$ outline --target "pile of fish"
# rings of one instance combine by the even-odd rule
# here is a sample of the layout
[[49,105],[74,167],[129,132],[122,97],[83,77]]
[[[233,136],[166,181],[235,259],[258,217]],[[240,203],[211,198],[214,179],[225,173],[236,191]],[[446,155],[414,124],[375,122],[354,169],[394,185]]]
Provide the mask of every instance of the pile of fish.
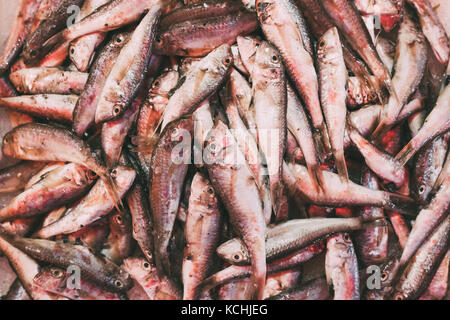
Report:
[[0,135],[3,140],[0,177],[0,251],[17,277],[4,299],[132,299],[141,300],[184,299],[336,299],[449,299],[450,161],[447,150],[450,136],[449,36],[449,17],[443,0],[184,0],[21,0],[18,14],[0,60]]

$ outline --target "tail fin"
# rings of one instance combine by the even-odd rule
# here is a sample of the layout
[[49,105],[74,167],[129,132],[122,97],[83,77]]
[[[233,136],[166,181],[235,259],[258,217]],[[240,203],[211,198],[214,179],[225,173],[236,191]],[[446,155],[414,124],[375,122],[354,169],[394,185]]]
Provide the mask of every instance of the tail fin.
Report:
[[393,210],[405,215],[417,216],[418,207],[416,203],[412,198],[405,196],[387,192],[383,192],[385,193],[385,208]]
[[309,176],[313,184],[316,191],[324,190],[325,184],[325,179],[324,181],[323,173],[319,164],[309,165],[307,163],[307,168]]
[[111,176],[107,173],[101,177],[107,189],[108,194],[110,195],[113,200],[114,205],[116,209],[116,210],[120,212],[123,207],[123,204],[121,198],[118,193],[116,185],[114,181]]
[[326,136],[324,138],[323,135],[323,131],[313,128],[313,138],[316,149],[318,154],[319,160],[320,162],[324,162],[330,153],[331,147],[332,146],[326,146],[325,142],[325,138],[328,142],[328,137],[325,128],[325,132]]
[[343,183],[348,183],[349,181],[348,171],[344,154],[344,150],[337,150],[333,152],[335,159],[335,164],[338,174],[340,178]]
[[399,164],[399,165],[403,166],[410,160],[417,150],[413,147],[413,144],[411,140],[395,157],[395,159]]

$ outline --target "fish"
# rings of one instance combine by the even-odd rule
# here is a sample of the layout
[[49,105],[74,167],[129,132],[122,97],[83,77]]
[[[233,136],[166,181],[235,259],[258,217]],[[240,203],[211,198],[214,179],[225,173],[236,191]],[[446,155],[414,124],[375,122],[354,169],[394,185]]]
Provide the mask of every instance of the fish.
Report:
[[123,210],[120,212],[114,211],[108,216],[110,232],[100,253],[118,265],[122,263],[124,259],[128,257],[133,253],[134,245],[132,235],[132,222],[130,212]]
[[71,274],[63,269],[55,267],[45,267],[35,276],[33,280],[35,284],[44,290],[67,298],[73,300],[120,300],[119,295],[115,292],[106,291],[94,283],[83,279],[79,281],[80,288],[73,287],[74,283],[70,283]]
[[238,11],[242,8],[242,4],[237,1],[209,0],[198,3],[191,3],[186,6],[175,9],[171,11],[162,18],[160,24],[160,28],[163,30],[168,28],[172,25],[183,22],[188,21],[194,21],[200,19],[212,17],[217,17],[229,14]]
[[159,276],[154,265],[142,258],[136,257],[130,257],[124,260],[123,267],[131,276],[144,290],[150,300],[181,300],[182,294],[181,290],[178,287],[171,279],[166,276]]
[[50,52],[50,48],[44,46],[45,42],[64,28],[68,20],[72,14],[72,10],[69,10],[70,6],[76,6],[80,7],[84,0],[61,0],[48,9],[52,12],[38,23],[39,24],[35,30],[27,37],[23,48],[22,55],[26,64],[35,64],[40,60],[44,58],[46,54]]
[[99,98],[95,115],[95,122],[99,123],[116,118],[122,114],[129,106],[138,93],[143,83],[145,72],[151,57],[153,43],[155,36],[155,29],[159,21],[162,9],[162,4],[155,3],[141,21],[134,31],[129,40],[123,47],[107,77]]
[[372,206],[381,207],[385,209],[395,210],[407,215],[415,215],[417,208],[414,201],[409,197],[379,190],[373,190],[362,186],[351,181],[346,184],[342,183],[338,175],[326,170],[323,171],[324,178],[327,188],[318,192],[313,188],[306,168],[300,164],[284,163],[283,179],[291,195],[320,205],[339,207],[346,206]]
[[[99,179],[84,198],[73,206],[69,208],[62,218],[42,228],[36,232],[34,236],[40,238],[47,239],[59,234],[67,234],[75,232],[96,221],[108,214],[115,208],[114,200],[106,191],[105,181]],[[111,170],[111,177],[116,187],[117,194],[121,199],[131,187],[136,177],[136,172],[131,168],[119,165]]]
[[132,282],[129,274],[105,257],[100,257],[92,253],[90,249],[83,246],[56,242],[48,240],[16,237],[9,237],[6,241],[18,249],[31,256],[31,258],[46,262],[54,266],[66,269],[73,265],[79,267],[81,272],[81,276],[91,280],[95,282],[106,289],[116,292],[123,292],[132,287]]
[[14,158],[25,160],[42,161],[54,161],[73,162],[85,166],[97,174],[105,183],[108,192],[113,199],[115,204],[121,205],[120,197],[117,196],[113,182],[107,170],[102,164],[97,154],[95,154],[87,143],[69,131],[63,128],[44,124],[32,123],[28,123],[15,128],[4,136],[2,150],[4,154]]
[[450,226],[450,218],[447,214],[447,216],[430,236],[430,238],[418,249],[409,265],[400,278],[399,282],[395,285],[395,291],[393,295],[393,300],[407,300],[416,298],[427,288],[434,276],[441,262],[448,251],[448,245]]
[[288,212],[287,196],[282,181],[282,163],[286,148],[287,121],[286,117],[287,111],[287,94],[285,73],[279,52],[267,42],[263,42],[256,51],[255,64],[252,75],[253,87],[252,85],[255,121],[257,130],[257,139],[265,160],[267,167],[269,178],[270,193],[272,206],[276,219],[286,219]]
[[9,243],[3,233],[5,231],[0,228],[0,248],[3,253],[8,259],[17,276],[29,297],[35,300],[53,300],[58,298],[51,294],[50,294],[36,286],[33,281],[34,277],[40,272],[40,266],[35,260],[14,246]]
[[[331,234],[345,231],[358,230],[363,227],[363,222],[361,218],[312,218],[310,219],[294,219],[275,225],[268,226],[266,237],[266,259],[270,261],[284,256],[288,253],[304,248],[318,241]],[[236,265],[248,264],[250,260],[249,252],[245,244],[238,238],[234,238],[222,244],[217,249],[217,254],[226,261],[231,264]]]
[[159,77],[155,79],[149,91],[146,99],[142,105],[137,120],[137,138],[141,141],[144,148],[139,148],[145,150],[138,151],[138,155],[141,166],[148,177],[151,165],[151,158],[153,150],[152,137],[157,137],[156,132],[160,121],[172,91],[178,83],[179,77],[178,71],[171,69],[162,73]]
[[352,240],[348,233],[339,233],[339,234],[332,236],[327,239],[327,250],[325,260],[326,276],[328,284],[332,285],[334,293],[333,300],[360,300],[359,283],[359,275],[358,264]]
[[[69,49],[69,57],[72,62],[78,70],[82,72],[86,72],[90,65],[93,61],[94,56],[96,47],[105,39],[106,33],[101,32],[97,32],[83,36],[75,40],[70,44]],[[86,0],[83,4],[74,22],[77,23],[103,5],[109,2],[108,0]]]
[[7,40],[3,49],[3,53],[0,57],[0,75],[7,71],[8,69],[19,54],[24,45],[25,41],[31,32],[33,19],[39,8],[40,4],[40,0],[21,0],[19,6],[17,15],[12,26]]
[[240,109],[241,104],[239,99],[240,91],[237,85],[233,80],[235,71],[233,70],[229,81],[224,89],[220,92],[223,105],[226,109],[227,118],[229,123],[229,126],[239,148],[244,155],[249,166],[253,174],[261,196],[266,224],[270,223],[272,216],[272,208],[267,170],[264,168],[263,157],[257,143],[256,137],[248,129],[240,115],[244,111]]
[[[358,255],[364,263],[365,265],[369,265],[383,262],[387,257],[388,251],[389,229],[387,225],[376,225],[372,226],[369,226],[362,230],[356,233],[354,240],[355,240],[355,248]],[[380,190],[380,184],[374,173],[367,167],[363,169],[361,176],[361,185],[377,190]],[[366,206],[360,209],[360,216],[365,220],[374,219],[376,218],[381,219],[385,219],[384,209],[377,207],[370,207]]]
[[183,300],[192,300],[197,298],[199,292],[197,286],[204,278],[208,276],[214,264],[212,264],[215,251],[220,239],[220,235],[222,215],[219,209],[219,200],[208,178],[200,173],[196,173],[192,181],[191,191],[185,227],[186,247],[184,251],[184,256],[182,268],[183,290]]
[[299,151],[305,160],[311,180],[318,189],[324,182],[322,172],[320,169],[320,163],[319,156],[316,149],[313,136],[307,115],[299,98],[290,84],[287,84],[287,125],[290,132],[297,143],[294,148],[299,148]]
[[406,164],[416,152],[422,148],[426,143],[443,133],[447,132],[450,128],[450,114],[447,112],[449,107],[448,102],[450,98],[450,85],[447,85],[441,93],[435,105],[432,110],[428,115],[423,125],[417,133],[399,153],[394,158],[402,165]]
[[84,135],[87,130],[95,124],[95,115],[98,102],[99,101],[101,92],[109,74],[121,50],[129,40],[131,33],[129,32],[123,32],[113,35],[111,38],[99,52],[97,57],[93,64],[83,91],[80,95],[73,112],[73,129],[76,134],[80,136]]
[[113,0],[108,2],[77,23],[71,25],[55,34],[52,34],[44,40],[44,42],[36,53],[38,56],[42,52],[48,52],[54,48],[63,44],[68,43],[82,36],[98,32],[105,32],[112,31],[132,23],[139,19],[145,11],[153,5],[156,7],[162,3],[158,0],[138,0],[131,3],[125,0]]
[[234,43],[237,36],[252,33],[257,29],[258,25],[255,15],[244,10],[237,11],[239,12],[216,16],[209,16],[195,20],[191,20],[172,24],[166,29],[161,30],[155,42],[155,53],[163,55],[197,57],[205,56],[218,47],[224,44],[230,45]]
[[338,173],[344,183],[349,181],[348,172],[344,152],[344,137],[345,131],[347,110],[346,105],[346,94],[347,72],[341,47],[341,43],[337,28],[334,27],[323,34],[318,43],[317,55],[319,74],[320,99],[326,123],[332,151]]
[[84,72],[70,71],[65,71],[58,68],[48,68],[42,67],[40,68],[29,68],[16,71],[11,73],[9,77],[16,90],[22,94],[73,94],[77,95],[81,94],[85,87],[89,74]]
[[192,67],[183,79],[180,79],[181,84],[169,99],[162,117],[160,125],[160,131],[163,131],[166,126],[171,122],[183,116],[193,112],[200,103],[209,97],[222,85],[230,71],[233,61],[230,44],[223,44],[211,52]]
[[269,298],[268,300],[326,300],[330,299],[329,288],[325,278],[318,278],[305,283],[303,283],[299,286],[282,292],[276,295]]
[[317,74],[314,65],[313,58],[304,46],[303,38],[300,26],[300,15],[299,10],[291,0],[276,1],[270,0],[262,0],[256,2],[257,14],[263,31],[268,41],[272,42],[279,51],[281,55],[288,74],[293,82],[294,86],[300,94],[311,117],[315,140],[319,147],[318,154],[323,155],[330,150],[330,143],[328,138],[326,124],[323,117],[319,96],[319,88]]
[[406,103],[408,98],[416,90],[420,83],[425,70],[427,59],[428,51],[424,36],[418,26],[413,20],[411,14],[406,11],[399,29],[398,38],[395,56],[395,73],[392,79],[392,84],[395,89],[396,95],[391,95],[387,104],[384,106],[381,118],[377,127],[371,136],[371,140],[376,140],[384,136],[389,129],[392,128],[392,124],[395,120],[403,107]]
[[143,186],[136,180],[134,185],[131,189],[126,197],[127,203],[130,211],[132,222],[132,235],[143,253],[146,259],[150,262],[154,261],[154,256],[153,252],[154,248],[153,229],[153,222],[150,213],[149,203],[145,195]]
[[151,167],[152,168],[149,186],[149,196],[151,212],[154,224],[154,230],[155,260],[159,274],[170,274],[170,263],[168,251],[168,247],[174,226],[179,205],[184,182],[191,159],[191,152],[192,136],[194,128],[194,121],[190,118],[182,118],[182,119],[172,122],[165,128],[160,137],[153,152]]
[[0,98],[0,106],[12,109],[13,110],[26,113],[38,117],[68,123],[72,123],[72,115],[78,99],[78,95],[44,94],[39,94],[37,95],[25,95],[13,97]]
[[431,4],[429,0],[406,0],[415,10],[418,14],[420,23],[424,34],[430,44],[435,56],[442,64],[446,65],[449,60],[450,51],[449,42],[448,36],[441,21],[440,20]]
[[143,92],[134,99],[131,105],[119,118],[103,123],[101,132],[102,148],[104,152],[106,160],[106,166],[110,168],[116,165],[119,161],[125,140],[129,132],[135,123],[139,114],[141,105],[143,98]]
[[265,243],[264,239],[266,225],[259,191],[251,171],[247,164],[244,156],[226,125],[220,119],[215,125],[211,135],[206,144],[207,155],[206,168],[208,172],[210,180],[216,192],[230,215],[230,220],[238,235],[242,238],[250,253],[252,269],[251,286],[247,289],[245,294],[251,297],[262,299],[263,295],[266,275]]
[[417,251],[424,242],[443,220],[445,220],[448,216],[450,204],[450,198],[448,190],[450,186],[450,176],[447,171],[444,180],[429,204],[421,210],[415,220],[415,222],[406,243],[399,262],[399,268],[404,267]]
[[420,204],[424,205],[428,202],[429,198],[437,179],[443,168],[448,148],[447,136],[443,135],[436,138],[421,150],[417,154],[415,158],[415,165],[412,174],[412,180],[411,178],[412,186],[411,191],[412,195]]
[[[272,261],[268,263],[267,268],[268,275],[291,269],[298,266],[323,252],[325,248],[324,244],[321,242],[316,242],[316,243],[296,251],[281,258]],[[220,285],[228,283],[237,279],[246,278],[251,276],[251,266],[245,265],[230,265],[230,266],[219,271],[207,278],[199,285],[199,289],[204,290],[208,290]]]
[[68,164],[51,171],[41,176],[40,180],[11,200],[9,205],[0,210],[0,221],[10,220],[20,218],[28,218],[51,211],[67,202],[75,200],[83,196],[93,181],[92,176],[86,168],[76,164]]
[[354,128],[350,126],[349,131],[349,136],[352,141],[364,158],[367,166],[381,178],[393,183],[397,189],[404,185],[409,176],[406,171],[406,169],[402,166],[389,154],[380,150],[368,141]]
[[340,32],[340,34],[357,54],[363,59],[373,73],[377,80],[376,85],[377,92],[381,92],[382,88],[387,88],[394,98],[396,95],[389,72],[379,56],[361,16],[357,10],[353,1],[345,0],[322,0],[321,4],[330,17],[333,22]]
[[25,188],[25,186],[31,177],[44,167],[46,164],[45,162],[31,161],[24,161],[14,166],[10,167],[0,170],[0,193],[9,193],[13,192],[20,191]]

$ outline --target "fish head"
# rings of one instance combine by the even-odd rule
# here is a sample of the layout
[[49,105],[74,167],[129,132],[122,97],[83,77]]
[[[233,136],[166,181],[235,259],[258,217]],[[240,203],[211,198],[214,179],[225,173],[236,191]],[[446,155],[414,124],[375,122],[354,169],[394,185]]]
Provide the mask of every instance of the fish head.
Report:
[[118,190],[127,190],[130,188],[134,181],[136,176],[136,172],[132,168],[124,166],[119,165],[111,170],[110,175],[114,182]]
[[235,160],[234,148],[230,147],[235,144],[234,139],[226,124],[218,119],[215,125],[206,138],[204,155],[206,163],[211,164],[224,165],[228,164],[229,165],[237,164]]
[[157,95],[161,96],[162,95],[167,96],[169,95],[171,90],[177,85],[179,78],[179,74],[177,71],[173,70],[168,70],[165,72],[154,81],[149,91],[149,96],[153,95]]
[[241,240],[237,239],[233,239],[224,243],[217,248],[217,254],[223,259],[231,264],[235,265],[239,265],[244,264],[250,260],[247,249],[245,245]]
[[338,54],[338,50],[342,50],[341,48],[341,44],[337,28],[336,27],[332,27],[322,35],[317,44],[317,52],[318,58],[324,61],[329,60],[335,59]]
[[231,71],[233,63],[233,55],[231,51],[231,46],[228,44],[223,44],[216,48],[203,59],[198,63],[198,67],[203,71],[207,72],[221,78],[226,74]]
[[[190,199],[198,203],[211,209],[218,207],[218,199],[216,195],[215,191],[210,182],[204,175],[200,173],[196,173],[193,179],[192,184]],[[216,211],[210,210],[209,212],[214,212]]]
[[237,36],[237,42],[241,58],[245,66],[251,75],[252,73],[253,67],[255,60],[256,52],[257,48],[261,45],[261,39],[251,36]]
[[3,154],[13,158],[18,156],[21,154],[20,149],[19,138],[17,130],[13,130],[9,132],[4,136],[3,141],[2,150]]
[[143,279],[147,277],[152,273],[156,272],[156,267],[150,262],[143,258],[137,257],[128,257],[130,258],[126,258],[123,262],[123,269],[133,276],[135,278],[139,279]]
[[41,270],[33,279],[34,284],[41,287],[48,289],[63,289],[66,287],[66,283],[68,275],[63,269],[55,267],[46,267]]
[[260,90],[264,88],[260,86],[267,81],[272,81],[270,80],[278,81],[284,71],[281,55],[277,49],[266,41],[263,41],[258,47],[256,51],[255,59],[255,63],[252,76],[253,81]]

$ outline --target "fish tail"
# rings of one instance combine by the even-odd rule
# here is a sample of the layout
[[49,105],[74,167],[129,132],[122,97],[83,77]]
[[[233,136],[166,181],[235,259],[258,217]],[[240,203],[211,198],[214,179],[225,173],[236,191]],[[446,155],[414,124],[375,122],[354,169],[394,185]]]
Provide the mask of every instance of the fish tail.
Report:
[[373,132],[370,139],[373,142],[379,141],[388,131],[390,128],[390,127],[383,118],[378,124],[378,125],[374,131]]
[[329,153],[327,150],[327,147],[325,146],[324,139],[322,133],[316,129],[313,129],[313,138],[314,142],[318,155],[319,160],[320,162],[324,162],[326,159]]
[[335,160],[335,164],[338,174],[340,178],[343,183],[348,183],[349,181],[348,171],[344,154],[344,150],[336,150],[334,153]]
[[103,180],[106,187],[108,193],[111,197],[113,200],[114,206],[119,213],[123,207],[123,204],[115,183],[111,176],[108,174],[106,174],[101,176],[102,181]]
[[324,190],[325,186],[325,181],[323,175],[323,173],[319,165],[319,164],[311,164],[307,166],[309,176],[313,184],[316,191]]
[[395,156],[395,160],[399,163],[400,166],[404,166],[412,157],[415,154],[416,150],[413,145],[412,141],[411,141]]
[[275,216],[276,221],[280,221],[287,220],[288,216],[288,201],[284,186],[284,184],[280,183],[278,183],[274,186],[272,186],[272,193],[271,191],[272,197],[271,202],[274,210]]
[[250,280],[250,286],[249,295],[251,299],[258,300],[262,300],[264,296],[264,291],[266,280],[266,271],[265,252],[264,254],[264,260],[259,263],[257,258],[255,262],[252,261],[252,274]]
[[386,209],[390,209],[398,212],[405,215],[415,216],[417,215],[418,207],[415,201],[409,197],[392,193],[385,192],[385,203]]

